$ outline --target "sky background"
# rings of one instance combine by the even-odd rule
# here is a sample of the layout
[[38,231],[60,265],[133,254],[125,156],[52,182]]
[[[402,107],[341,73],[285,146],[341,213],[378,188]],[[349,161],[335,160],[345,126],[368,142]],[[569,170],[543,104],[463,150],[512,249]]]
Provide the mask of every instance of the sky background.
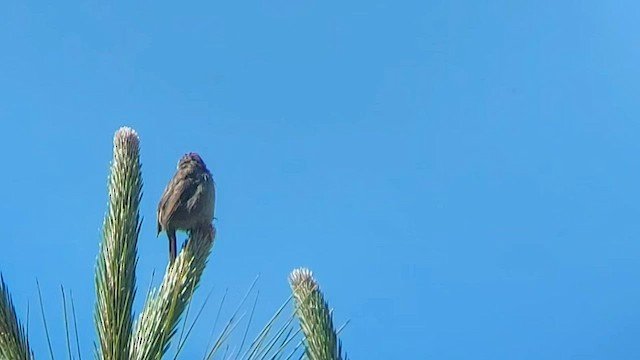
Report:
[[83,358],[93,357],[94,267],[107,200],[106,185],[114,131],[126,124],[140,133],[144,176],[143,225],[139,245],[139,293],[146,293],[153,269],[163,272],[167,259],[167,239],[155,237],[155,206],[182,153],[199,151],[215,176],[218,194],[216,209],[218,237],[195,304],[201,304],[211,288],[214,292],[182,358],[201,359],[222,296],[228,288],[227,305],[233,309],[258,274],[259,300],[252,335],[289,295],[288,273],[301,265],[312,269],[334,311],[337,325],[350,321],[341,338],[352,359],[637,359],[640,355],[640,140],[639,3],[635,1],[445,1],[339,0],[201,1],[16,1],[0,1],[0,160],[3,164],[0,267],[24,321],[29,306],[31,340],[38,358],[48,358],[35,281],[40,280],[57,358],[65,358],[60,284],[74,291]]

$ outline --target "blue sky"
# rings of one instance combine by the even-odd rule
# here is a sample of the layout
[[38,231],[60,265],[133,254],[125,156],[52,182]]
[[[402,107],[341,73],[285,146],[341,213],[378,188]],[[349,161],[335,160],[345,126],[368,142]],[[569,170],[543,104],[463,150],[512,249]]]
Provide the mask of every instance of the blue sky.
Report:
[[139,290],[145,293],[153,270],[163,271],[167,258],[166,239],[155,237],[155,206],[181,154],[199,151],[212,170],[218,186],[217,215],[218,238],[196,304],[213,288],[213,297],[186,349],[185,358],[201,357],[220,298],[228,287],[228,304],[236,304],[258,273],[260,296],[256,324],[263,323],[289,294],[287,275],[295,266],[312,268],[341,324],[350,321],[341,338],[353,359],[634,359],[640,357],[640,279],[639,132],[640,56],[637,2],[565,1],[287,1],[106,2],[90,1],[5,1],[0,4],[0,158],[5,165],[0,206],[3,230],[0,266],[23,319],[29,306],[31,339],[38,357],[48,357],[34,279],[40,279],[58,358],[65,354],[59,285],[74,290],[84,358],[92,357],[93,273],[106,201],[106,184],[113,131],[125,124],[140,132],[145,187],[142,208],[144,222],[139,243]]

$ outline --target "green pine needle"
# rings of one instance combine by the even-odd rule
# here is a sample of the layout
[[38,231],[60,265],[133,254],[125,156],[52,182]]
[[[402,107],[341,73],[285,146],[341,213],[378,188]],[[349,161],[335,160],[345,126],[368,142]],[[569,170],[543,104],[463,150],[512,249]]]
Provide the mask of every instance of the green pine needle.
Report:
[[9,291],[2,275],[0,273],[0,359],[23,360],[30,360],[34,358],[24,329],[18,320],[12,300]]

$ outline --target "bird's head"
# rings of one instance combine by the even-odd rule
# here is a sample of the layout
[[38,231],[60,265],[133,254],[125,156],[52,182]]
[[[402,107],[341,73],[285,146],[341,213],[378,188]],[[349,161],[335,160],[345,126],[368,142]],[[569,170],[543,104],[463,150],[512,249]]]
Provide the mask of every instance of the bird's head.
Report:
[[198,167],[204,170],[206,170],[206,166],[204,162],[198,153],[192,152],[182,156],[178,163],[178,168],[187,167],[194,167],[192,166]]

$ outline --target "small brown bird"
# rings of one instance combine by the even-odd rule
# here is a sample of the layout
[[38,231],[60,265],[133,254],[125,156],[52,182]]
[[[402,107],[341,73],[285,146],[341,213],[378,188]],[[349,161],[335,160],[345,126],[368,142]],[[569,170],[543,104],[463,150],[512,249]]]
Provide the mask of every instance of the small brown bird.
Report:
[[215,195],[215,186],[212,175],[201,158],[197,153],[188,153],[179,160],[176,172],[165,189],[158,206],[157,213],[157,235],[164,230],[169,238],[169,245],[170,263],[174,262],[177,256],[176,230],[183,230],[188,231],[203,226],[210,225],[214,217]]

